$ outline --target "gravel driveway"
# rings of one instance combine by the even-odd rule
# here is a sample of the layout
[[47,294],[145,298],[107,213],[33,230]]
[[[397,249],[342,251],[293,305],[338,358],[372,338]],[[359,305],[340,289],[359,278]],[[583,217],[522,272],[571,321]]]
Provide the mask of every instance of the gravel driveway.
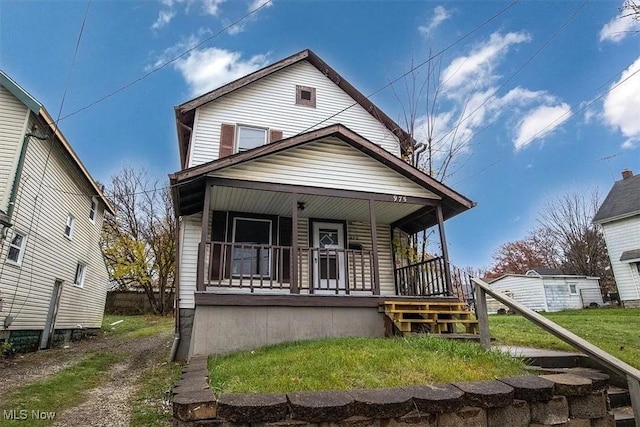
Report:
[[74,364],[88,355],[95,352],[124,353],[128,355],[125,360],[112,366],[109,371],[107,380],[99,386],[87,392],[87,399],[78,406],[68,408],[57,414],[54,426],[102,426],[109,427],[128,426],[130,415],[130,401],[133,394],[137,389],[137,381],[142,371],[158,363],[166,360],[169,354],[172,336],[170,332],[150,337],[127,339],[118,336],[106,337],[91,337],[70,344],[68,348],[51,349],[0,360],[0,370],[2,377],[0,384],[0,403],[4,394],[18,386],[50,377],[56,372]]

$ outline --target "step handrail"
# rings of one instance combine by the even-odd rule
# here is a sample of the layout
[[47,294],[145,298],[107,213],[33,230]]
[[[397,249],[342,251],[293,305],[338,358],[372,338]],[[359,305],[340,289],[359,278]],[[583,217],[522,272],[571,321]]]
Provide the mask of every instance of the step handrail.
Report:
[[489,284],[478,278],[470,278],[475,285],[476,307],[476,313],[479,323],[480,336],[482,347],[490,348],[490,339],[486,298],[487,294],[511,309],[519,313],[528,320],[596,360],[607,367],[626,376],[633,408],[636,425],[640,425],[640,370],[628,364],[543,316],[520,303],[491,288]]

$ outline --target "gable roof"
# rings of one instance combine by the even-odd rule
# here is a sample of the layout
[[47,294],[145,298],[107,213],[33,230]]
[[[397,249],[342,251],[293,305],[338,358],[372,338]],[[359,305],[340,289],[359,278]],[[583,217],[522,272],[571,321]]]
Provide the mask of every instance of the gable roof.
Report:
[[[281,152],[328,137],[335,137],[421,186],[440,196],[444,219],[450,218],[475,206],[474,202],[428,175],[417,169],[341,124],[335,124],[321,129],[312,131],[265,145],[183,170],[170,175],[171,186],[174,187],[174,202],[178,215],[187,215],[201,211],[203,197],[206,185],[206,178],[209,173],[255,160],[273,154]],[[410,228],[418,224],[405,225]]]
[[51,133],[55,134],[64,151],[68,154],[73,163],[84,177],[104,204],[106,209],[113,214],[115,213],[114,209],[104,194],[102,190],[91,176],[60,130],[53,119],[41,103],[39,102],[5,73],[4,71],[0,70],[0,85],[4,86],[8,91],[25,105],[34,114],[40,117],[49,128]]
[[635,215],[640,215],[640,175],[635,175],[615,182],[593,219],[593,223],[604,223],[624,218]]
[[353,99],[373,117],[380,122],[399,139],[401,149],[404,153],[412,146],[413,138],[400,126],[320,58],[312,50],[307,49],[302,51],[209,92],[175,107],[175,114],[176,118],[181,165],[185,165],[185,161],[195,117],[195,111],[198,107],[222,97],[287,67],[302,61],[307,61],[316,68]]

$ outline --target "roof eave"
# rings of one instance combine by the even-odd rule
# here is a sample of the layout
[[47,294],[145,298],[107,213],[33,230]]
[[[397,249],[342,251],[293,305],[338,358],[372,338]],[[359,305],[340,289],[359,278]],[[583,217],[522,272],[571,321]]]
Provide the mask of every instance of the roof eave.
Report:
[[95,193],[102,201],[105,205],[105,208],[113,215],[115,214],[115,210],[109,201],[90,174],[58,127],[53,119],[44,107],[42,105],[39,111],[39,115],[44,121],[51,131],[55,135],[62,146],[71,158],[82,174],[86,179],[95,192]]

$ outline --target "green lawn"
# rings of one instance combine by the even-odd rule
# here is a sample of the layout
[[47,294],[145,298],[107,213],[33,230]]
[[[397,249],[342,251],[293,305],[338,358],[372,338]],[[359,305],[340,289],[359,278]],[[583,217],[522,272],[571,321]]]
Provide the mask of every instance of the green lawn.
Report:
[[327,339],[283,344],[235,353],[224,356],[210,356],[208,365],[211,385],[216,392],[283,392],[395,387],[443,382],[481,380],[523,374],[523,365],[509,356],[496,351],[486,352],[477,344],[459,342],[432,337],[411,337],[390,339],[356,338]]
[[[555,313],[542,313],[546,317],[618,358],[635,367],[640,369],[640,309],[624,308],[602,308],[594,309],[573,310]],[[496,344],[514,345],[563,350],[574,350],[574,349],[519,315],[491,315],[489,319],[491,335],[497,339]]]
[[103,319],[102,328],[103,333],[108,336],[121,336],[125,338],[141,338],[154,335],[168,331],[174,326],[174,318],[170,316],[140,315],[131,316],[121,315],[105,315]]

